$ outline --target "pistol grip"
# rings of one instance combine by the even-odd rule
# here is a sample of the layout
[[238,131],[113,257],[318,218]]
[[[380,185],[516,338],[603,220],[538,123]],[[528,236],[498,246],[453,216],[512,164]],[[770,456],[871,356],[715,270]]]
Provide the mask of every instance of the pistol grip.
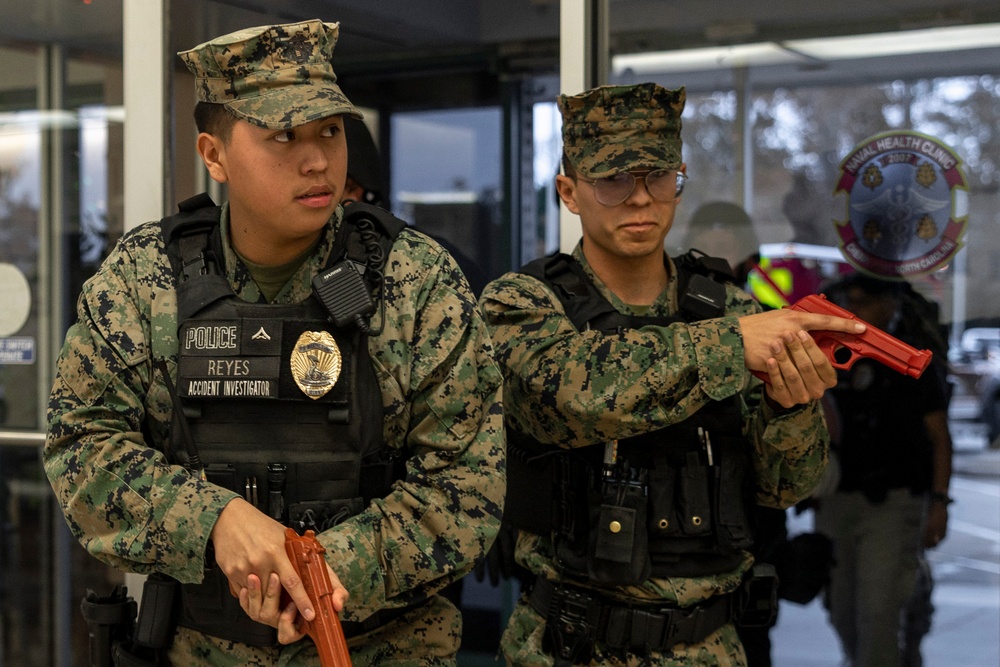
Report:
[[304,625],[305,631],[313,640],[317,647],[322,667],[351,667],[351,661],[342,627],[332,601],[333,589],[323,554],[325,550],[315,537],[315,533],[309,529],[302,537],[289,527],[286,531],[286,552],[297,572],[315,609],[315,618]]

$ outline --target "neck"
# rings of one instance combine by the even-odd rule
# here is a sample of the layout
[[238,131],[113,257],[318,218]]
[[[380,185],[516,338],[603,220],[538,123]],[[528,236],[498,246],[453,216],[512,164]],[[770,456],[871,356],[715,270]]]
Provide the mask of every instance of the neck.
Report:
[[593,258],[584,245],[584,253],[591,268],[612,293],[629,305],[645,306],[653,304],[667,286],[668,275],[662,251],[642,257],[622,257],[602,255]]
[[241,236],[234,234],[232,240],[234,250],[243,258],[255,264],[266,267],[282,266],[300,257],[311,248],[316,241],[316,237],[309,239],[297,239],[284,242],[270,241],[260,238]]
[[302,255],[314,245],[321,234],[322,229],[306,237],[290,237],[274,238],[257,230],[248,228],[240,224],[234,217],[230,216],[229,234],[232,247],[241,257],[261,266],[279,266],[289,263]]

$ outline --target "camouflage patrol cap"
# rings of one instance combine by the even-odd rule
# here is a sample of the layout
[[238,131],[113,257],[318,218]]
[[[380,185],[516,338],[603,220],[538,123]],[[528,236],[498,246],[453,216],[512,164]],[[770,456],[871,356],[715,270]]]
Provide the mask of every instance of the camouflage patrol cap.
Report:
[[347,114],[359,118],[363,117],[340,90],[332,64],[333,50],[339,36],[339,23],[326,23],[316,19],[302,22],[249,28],[225,35],[178,54],[196,78],[196,90],[199,101],[223,104],[237,116],[255,125],[269,129],[288,129],[337,114]]
[[686,97],[685,88],[670,90],[651,82],[627,86],[602,86],[575,96],[560,95],[558,105],[563,117],[563,145],[565,154],[578,173],[587,178],[599,178],[634,169],[678,169],[681,165],[681,119]]

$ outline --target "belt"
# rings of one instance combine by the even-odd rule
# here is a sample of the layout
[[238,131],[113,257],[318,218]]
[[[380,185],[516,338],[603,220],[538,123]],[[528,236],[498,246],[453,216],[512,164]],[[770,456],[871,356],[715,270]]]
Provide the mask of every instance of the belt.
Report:
[[341,626],[346,638],[351,638],[369,632],[390,622],[427,602],[425,600],[402,607],[387,609],[383,609],[374,613],[362,621],[341,621]]
[[538,577],[528,599],[530,605],[550,623],[557,623],[563,629],[572,628],[578,633],[586,627],[593,639],[608,647],[642,653],[652,650],[664,651],[679,643],[692,644],[700,642],[733,619],[734,597],[732,593],[715,596],[704,602],[688,607],[670,607],[650,605],[630,605],[604,598],[594,591],[554,583],[542,577]]

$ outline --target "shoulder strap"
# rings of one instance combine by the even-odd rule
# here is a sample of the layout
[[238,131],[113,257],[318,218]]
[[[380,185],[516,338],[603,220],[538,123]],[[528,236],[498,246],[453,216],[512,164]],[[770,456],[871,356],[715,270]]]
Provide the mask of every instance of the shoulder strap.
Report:
[[379,228],[380,233],[384,236],[394,240],[408,223],[400,219],[387,210],[377,206],[361,202],[354,202],[345,206],[345,221],[349,221],[353,224],[361,220],[369,220]]
[[218,227],[222,209],[217,206],[207,194],[203,193],[183,201],[178,206],[178,213],[164,218],[160,222],[163,240],[176,276],[182,280],[211,269],[206,263],[213,261],[217,263],[219,259],[208,241],[210,236]]
[[[381,271],[393,243],[407,224],[385,209],[362,202],[346,204],[342,228],[346,228],[345,241],[346,247],[341,251],[335,250],[334,255],[345,256],[360,265],[370,269]],[[382,253],[373,256],[376,241]]]
[[607,322],[604,320],[624,318],[597,289],[578,262],[568,254],[557,252],[529,263],[520,269],[520,272],[533,277],[547,284],[560,300],[567,315],[577,329],[582,330],[589,328],[604,330],[625,326],[624,320],[621,324]]
[[[520,269],[521,273],[534,277],[550,286],[562,304],[567,315],[580,331],[588,328],[605,331],[627,328],[635,328],[650,324],[663,326],[682,319],[628,316],[618,312],[598,290],[579,263],[570,255],[558,252],[531,262]],[[680,306],[684,321],[688,322],[722,316],[725,312],[726,292],[725,283],[735,280],[726,259],[707,256],[696,249],[673,259],[679,274]]]
[[178,206],[178,213],[160,220],[161,232],[177,283],[178,301],[178,321],[182,322],[207,305],[232,293],[222,269],[223,263],[219,225],[221,210],[207,194],[203,193],[181,202]]

